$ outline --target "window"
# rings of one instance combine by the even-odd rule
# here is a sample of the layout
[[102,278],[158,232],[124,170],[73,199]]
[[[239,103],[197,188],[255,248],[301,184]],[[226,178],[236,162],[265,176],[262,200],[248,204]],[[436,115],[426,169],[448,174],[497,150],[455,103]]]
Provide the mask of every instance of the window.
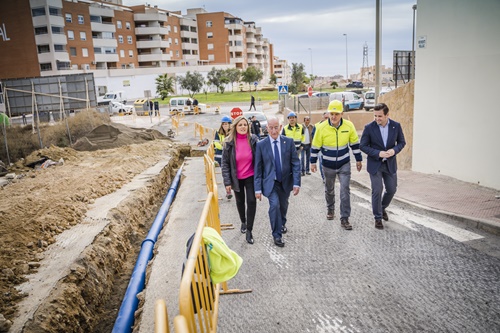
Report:
[[91,15],[90,16],[90,22],[98,23],[102,23],[102,20],[101,16]]
[[189,43],[190,42],[190,38],[182,37],[181,40],[182,43]]
[[190,50],[183,49],[182,51],[183,55],[190,55],[191,54]]
[[52,70],[52,64],[50,63],[41,63],[40,66],[40,70],[43,71],[48,71]]
[[191,32],[197,32],[197,28],[193,26],[191,27],[190,28]]
[[181,31],[187,31],[188,33],[189,29],[189,26],[183,25],[181,25],[180,28]]
[[97,54],[102,54],[102,49],[99,47],[95,47],[94,49],[94,53]]
[[35,35],[49,34],[48,33],[48,31],[47,26],[42,26],[44,27],[35,27]]
[[77,56],[77,54],[76,47],[70,47],[70,56]]
[[82,56],[84,57],[88,57],[88,49],[86,48],[82,48]]
[[70,13],[66,13],[65,16],[65,18],[66,22],[71,23],[72,21],[72,15]]
[[60,61],[56,60],[57,68],[59,70],[65,70],[70,69],[71,63],[67,61]]
[[191,41],[191,43],[196,44],[197,44],[197,38],[192,38]]
[[130,30],[131,29],[131,25],[130,22],[126,22],[126,29]]
[[134,55],[133,50],[129,50],[129,57],[133,57]]
[[74,40],[74,32],[70,30],[67,31],[68,36],[68,40]]
[[39,53],[46,53],[50,52],[50,46],[48,45],[39,45],[37,46],[38,52]]
[[86,39],[86,32],[80,32],[80,39],[83,41],[87,40]]
[[192,50],[192,55],[198,55],[198,50]]
[[64,28],[62,27],[55,26],[51,26],[51,30],[53,34],[64,34]]
[[209,39],[213,38],[213,33],[211,32],[207,32],[207,38]]
[[114,32],[102,32],[102,38],[105,39],[115,39],[115,35]]
[[38,8],[33,8],[32,11],[32,17],[41,16],[47,15],[46,14],[45,7],[42,7]]
[[214,48],[214,44],[210,43],[208,44],[207,45],[207,49],[209,50],[213,50]]
[[212,21],[206,21],[206,27],[212,27]]
[[118,20],[117,23],[117,28],[122,29],[122,21]]
[[179,57],[180,54],[178,50],[176,52],[176,57]]
[[120,50],[120,57],[123,57],[121,58],[125,57],[125,51],[124,50]]
[[66,52],[65,45],[59,44],[54,44],[54,51],[57,52]]
[[103,48],[104,53],[107,54],[116,54],[116,48],[108,47],[104,47],[106,48]]
[[121,35],[119,35],[118,38],[119,43],[123,43],[123,36]]
[[176,45],[180,44],[179,43],[177,38],[174,39],[175,45]]
[[127,36],[127,40],[128,44],[132,44],[132,36]]
[[78,15],[78,23],[80,24],[84,24],[84,19],[83,15]]
[[174,33],[177,33],[178,31],[177,26],[174,26]]
[[56,16],[62,16],[62,13],[60,8],[53,7],[49,7],[49,15]]
[[213,54],[209,54],[208,56],[208,60],[210,61],[214,61],[215,59]]

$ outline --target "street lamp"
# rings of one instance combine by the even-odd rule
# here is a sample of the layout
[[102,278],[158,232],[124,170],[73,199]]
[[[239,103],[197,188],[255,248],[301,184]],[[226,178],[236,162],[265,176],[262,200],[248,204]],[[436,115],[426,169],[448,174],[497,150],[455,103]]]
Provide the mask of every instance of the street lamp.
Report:
[[412,6],[413,12],[413,26],[412,45],[412,61],[413,79],[415,79],[415,13],[417,9],[417,4],[415,4]]
[[347,38],[347,34],[343,34],[344,37],[345,35],[346,45],[346,81],[348,81],[348,55]]
[[311,76],[313,76],[313,67],[312,52],[312,48],[308,48],[309,52],[310,50],[311,65]]

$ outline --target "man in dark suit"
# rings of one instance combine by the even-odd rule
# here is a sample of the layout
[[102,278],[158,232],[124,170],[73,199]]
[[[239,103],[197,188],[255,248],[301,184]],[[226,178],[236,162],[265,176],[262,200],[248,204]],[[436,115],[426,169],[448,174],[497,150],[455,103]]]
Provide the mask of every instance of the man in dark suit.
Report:
[[254,177],[255,194],[257,199],[261,200],[262,194],[268,198],[269,202],[269,215],[275,246],[284,247],[284,242],[282,238],[282,234],[287,232],[286,221],[286,217],[289,197],[291,191],[295,195],[299,194],[301,177],[300,174],[300,162],[295,148],[293,139],[280,135],[282,127],[278,119],[273,117],[268,119],[267,127],[269,135],[267,138],[258,142],[256,147]]
[[[390,119],[388,115],[389,109],[386,104],[380,103],[374,107],[374,121],[366,125],[362,134],[360,145],[360,150],[367,154],[367,170],[370,175],[372,191],[372,209],[375,220],[375,228],[380,229],[384,228],[382,220],[388,221],[386,209],[389,205],[396,192],[397,186],[397,166],[396,155],[403,149],[406,144],[403,132],[400,123]],[[385,192],[382,194],[385,185]]]

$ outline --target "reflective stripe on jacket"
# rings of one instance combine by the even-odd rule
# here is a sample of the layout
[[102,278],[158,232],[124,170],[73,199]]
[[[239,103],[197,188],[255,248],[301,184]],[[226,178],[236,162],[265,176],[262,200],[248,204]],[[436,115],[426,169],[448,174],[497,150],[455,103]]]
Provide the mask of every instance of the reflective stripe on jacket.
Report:
[[317,124],[311,148],[311,163],[316,163],[319,151],[323,154],[323,166],[333,169],[338,169],[345,164],[350,162],[350,156],[349,147],[350,147],[355,157],[356,161],[362,161],[362,157],[359,145],[359,139],[353,123],[342,118],[338,128],[332,127],[330,120]]
[[304,139],[304,130],[301,124],[296,124],[293,128],[289,125],[287,125],[283,128],[282,135],[286,136],[293,139],[294,140],[295,148],[298,150],[300,148],[301,144]]

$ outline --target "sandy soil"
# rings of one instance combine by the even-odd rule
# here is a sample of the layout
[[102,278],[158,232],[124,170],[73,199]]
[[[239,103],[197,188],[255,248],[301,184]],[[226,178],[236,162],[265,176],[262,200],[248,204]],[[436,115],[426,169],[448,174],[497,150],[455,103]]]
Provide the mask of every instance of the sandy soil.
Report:
[[[19,178],[0,190],[0,332],[6,332],[19,315],[18,305],[27,295],[18,289],[20,284],[27,281],[27,275],[37,272],[46,255],[47,248],[56,241],[56,236],[81,224],[90,204],[94,203],[97,198],[116,191],[138,174],[168,156],[172,156],[170,167],[156,179],[151,181],[148,189],[136,191],[133,199],[114,210],[108,224],[94,241],[71,267],[68,274],[60,281],[48,299],[37,308],[36,316],[24,327],[24,332],[110,332],[109,327],[99,323],[101,316],[117,310],[105,307],[122,283],[118,282],[121,275],[127,275],[130,264],[126,261],[135,256],[130,250],[141,241],[155,207],[162,198],[175,171],[180,155],[189,153],[189,146],[177,146],[155,130],[136,130],[118,125],[102,125],[75,144],[76,149],[52,147],[35,152],[24,161],[16,164],[15,171]],[[64,161],[64,163],[44,168],[30,168],[25,165],[39,161],[43,156],[55,162]]]

